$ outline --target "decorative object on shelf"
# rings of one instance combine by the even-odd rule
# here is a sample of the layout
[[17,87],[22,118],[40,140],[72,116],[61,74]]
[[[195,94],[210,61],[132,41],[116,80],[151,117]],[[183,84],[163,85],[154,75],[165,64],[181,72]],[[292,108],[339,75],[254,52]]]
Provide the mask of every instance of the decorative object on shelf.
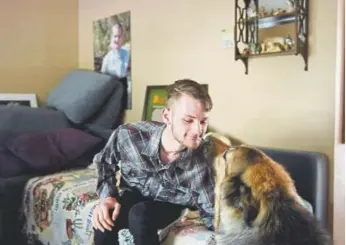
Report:
[[257,16],[257,12],[258,12],[256,8],[256,5],[253,3],[251,3],[247,9],[247,13],[249,18],[253,18]]
[[308,22],[309,0],[235,0],[235,25],[234,30],[235,38],[235,60],[241,60],[245,66],[245,74],[248,74],[248,67],[249,59],[255,57],[286,55],[302,55],[305,65],[304,70],[308,71]]
[[[167,90],[166,92],[167,85],[156,85],[152,86],[147,86],[146,91],[144,105],[142,117],[142,120],[150,120],[162,122],[161,116],[162,112],[166,105],[167,95]],[[204,86],[207,91],[208,89],[208,85],[206,84],[201,85]]]
[[36,94],[32,93],[27,94],[17,93],[0,93],[0,106],[22,106],[35,107],[35,108],[38,106],[37,101]]
[[294,0],[287,0],[286,3],[287,7],[286,12],[291,13],[289,12],[294,12],[295,11],[294,4]]

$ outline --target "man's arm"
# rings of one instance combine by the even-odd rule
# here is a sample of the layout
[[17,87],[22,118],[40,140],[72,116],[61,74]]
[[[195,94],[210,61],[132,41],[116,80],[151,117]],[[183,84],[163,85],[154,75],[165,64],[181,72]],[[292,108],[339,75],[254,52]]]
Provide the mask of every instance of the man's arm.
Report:
[[94,156],[93,161],[97,167],[97,174],[98,178],[97,183],[97,187],[96,191],[101,200],[103,200],[107,197],[118,197],[118,193],[116,187],[116,171],[120,168],[118,167],[119,157],[119,153],[117,145],[118,134],[119,132],[119,128],[114,130],[107,143],[103,150]]
[[204,173],[203,182],[201,188],[200,194],[197,200],[197,204],[200,214],[201,217],[205,225],[208,229],[212,230],[214,229],[213,225],[214,213],[214,183],[211,171],[211,169],[209,169]]
[[214,211],[213,206],[211,202],[206,200],[203,196],[204,195],[200,196],[198,199],[198,203],[200,216],[203,221],[205,225],[208,229],[212,230],[214,229],[213,224]]

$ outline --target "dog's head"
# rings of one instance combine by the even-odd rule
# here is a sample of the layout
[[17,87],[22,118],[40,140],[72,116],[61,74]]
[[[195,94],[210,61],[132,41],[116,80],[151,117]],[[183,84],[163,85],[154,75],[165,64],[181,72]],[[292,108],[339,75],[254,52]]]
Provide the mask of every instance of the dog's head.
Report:
[[222,215],[229,218],[223,221],[223,226],[231,226],[236,223],[252,227],[260,226],[265,220],[271,212],[274,212],[275,206],[283,200],[282,198],[293,200],[298,200],[298,198],[293,181],[283,166],[277,163],[263,152],[253,147],[242,145],[241,146],[231,147],[226,150],[223,155],[223,159],[226,167],[224,177],[220,186]]

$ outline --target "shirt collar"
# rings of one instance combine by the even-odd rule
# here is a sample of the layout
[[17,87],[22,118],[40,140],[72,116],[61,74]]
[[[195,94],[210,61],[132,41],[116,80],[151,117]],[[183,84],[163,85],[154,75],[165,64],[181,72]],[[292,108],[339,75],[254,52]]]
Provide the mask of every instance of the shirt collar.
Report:
[[182,151],[180,156],[179,157],[176,161],[175,165],[180,168],[182,169],[186,168],[186,163],[187,165],[186,159],[188,158],[192,159],[192,157],[195,151],[189,151],[186,149]]
[[[160,143],[163,131],[166,127],[166,124],[161,125],[163,126],[158,127],[150,137],[148,145],[142,150],[142,154],[143,154],[152,158],[159,158],[160,155],[159,152]],[[187,164],[185,160],[188,158],[192,158],[193,155],[198,154],[203,154],[205,153],[201,150],[205,147],[204,146],[205,143],[204,138],[198,148],[192,151],[189,151],[186,149],[182,151],[180,157],[176,160],[177,162],[173,164],[182,169],[186,168],[186,164]]]
[[158,157],[159,155],[159,149],[161,138],[163,131],[166,127],[166,124],[163,124],[163,125],[159,127],[154,131],[149,140],[149,142],[145,148],[143,149],[142,154],[146,155],[150,157]]

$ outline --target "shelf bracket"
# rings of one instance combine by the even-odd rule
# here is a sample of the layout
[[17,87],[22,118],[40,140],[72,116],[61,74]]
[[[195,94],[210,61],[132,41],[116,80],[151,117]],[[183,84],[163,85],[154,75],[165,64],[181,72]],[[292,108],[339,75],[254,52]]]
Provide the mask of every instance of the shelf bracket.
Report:
[[247,57],[239,57],[241,58],[237,58],[240,59],[242,61],[245,67],[245,73],[247,76],[248,72],[248,62],[249,58]]
[[309,0],[298,0],[300,1],[296,1],[296,6],[298,15],[297,16],[297,23],[298,29],[297,38],[299,46],[298,49],[299,54],[301,54],[303,58],[305,65],[304,70],[308,72],[308,44],[309,46],[308,37],[308,18]]
[[306,52],[305,53],[305,49],[301,54],[303,58],[305,64],[304,69],[306,71],[308,71],[308,57],[306,56],[308,56]]

